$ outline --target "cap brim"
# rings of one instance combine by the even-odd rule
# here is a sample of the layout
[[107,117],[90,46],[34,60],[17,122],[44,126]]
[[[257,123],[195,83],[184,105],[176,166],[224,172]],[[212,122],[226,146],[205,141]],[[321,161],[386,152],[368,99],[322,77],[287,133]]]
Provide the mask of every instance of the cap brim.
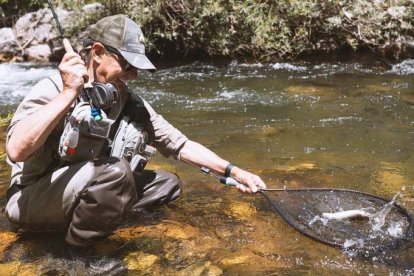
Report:
[[120,50],[118,50],[127,62],[133,66],[138,69],[145,70],[152,72],[156,71],[155,67],[147,57],[143,54],[136,53]]

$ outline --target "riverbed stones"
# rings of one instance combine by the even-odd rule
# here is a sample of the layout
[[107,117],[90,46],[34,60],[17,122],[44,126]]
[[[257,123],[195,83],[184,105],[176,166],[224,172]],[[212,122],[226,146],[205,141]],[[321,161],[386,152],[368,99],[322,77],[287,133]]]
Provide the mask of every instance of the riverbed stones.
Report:
[[0,242],[1,240],[0,247],[0,259],[4,257],[5,251],[12,243],[16,241],[18,237],[16,233],[10,232],[0,232]]
[[286,268],[290,267],[289,263],[281,258],[277,260],[264,257],[256,255],[255,253],[249,250],[240,250],[240,251],[229,253],[225,255],[221,258],[220,265],[223,269],[229,268],[233,268],[237,267],[237,270],[244,271],[246,275],[249,275],[249,271],[256,273],[262,271],[271,271],[278,268]]
[[230,202],[228,209],[225,210],[225,213],[240,219],[247,219],[256,214],[257,212],[256,208],[254,208],[251,204],[244,202],[232,202],[231,204]]
[[124,258],[124,262],[125,262],[128,270],[133,271],[139,272],[143,274],[148,273],[154,273],[157,269],[159,266],[160,259],[158,256],[150,254],[146,254],[142,252],[134,252],[129,254]]
[[170,220],[166,220],[154,226],[140,226],[124,228],[117,231],[111,236],[111,239],[119,239],[128,240],[140,237],[144,235],[151,236],[160,236],[173,239],[184,240],[196,237],[199,235],[198,229],[190,225]]
[[218,276],[223,274],[223,270],[219,267],[215,265],[210,261],[205,261],[207,262],[201,262],[193,264],[180,271],[178,274],[180,276],[189,276],[187,275],[196,276]]
[[157,229],[161,231],[163,236],[175,239],[188,239],[193,238],[199,235],[199,231],[196,228],[186,224],[181,223],[174,221],[164,221],[164,222],[158,225],[157,224]]

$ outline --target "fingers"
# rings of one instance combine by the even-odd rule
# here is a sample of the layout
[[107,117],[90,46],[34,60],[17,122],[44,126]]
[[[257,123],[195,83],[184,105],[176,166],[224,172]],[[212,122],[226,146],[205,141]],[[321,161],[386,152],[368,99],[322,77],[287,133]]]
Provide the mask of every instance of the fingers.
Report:
[[85,63],[77,53],[73,52],[67,52],[64,56],[59,66],[59,68],[65,88],[72,90],[79,91],[83,88],[84,83],[88,81],[87,69]]
[[259,191],[261,189],[265,189],[266,185],[260,177],[249,172],[243,170],[237,171],[236,176],[235,174],[235,179],[242,184],[236,186],[236,188],[242,192],[251,193],[255,193]]

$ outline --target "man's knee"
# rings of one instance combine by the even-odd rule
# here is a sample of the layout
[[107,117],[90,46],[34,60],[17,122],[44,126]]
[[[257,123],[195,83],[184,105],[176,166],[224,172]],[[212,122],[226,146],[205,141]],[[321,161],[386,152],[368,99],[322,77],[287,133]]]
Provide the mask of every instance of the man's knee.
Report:
[[182,182],[178,176],[174,174],[164,171],[145,171],[138,175],[137,174],[135,181],[136,181],[138,196],[138,202],[134,206],[134,208],[138,208],[150,206],[156,206],[169,203],[176,200],[180,197],[182,189]]
[[123,184],[129,184],[134,183],[134,179],[130,167],[129,163],[125,160],[114,157],[109,158],[104,160],[94,160],[95,172],[95,177],[94,182],[107,182]]
[[74,209],[72,220],[67,233],[66,240],[69,243],[75,245],[85,245],[104,237],[121,225],[126,215],[137,199],[134,179],[128,163],[124,159],[112,158],[104,162],[97,160],[94,164],[96,168],[94,180],[90,184],[81,194],[79,202]]

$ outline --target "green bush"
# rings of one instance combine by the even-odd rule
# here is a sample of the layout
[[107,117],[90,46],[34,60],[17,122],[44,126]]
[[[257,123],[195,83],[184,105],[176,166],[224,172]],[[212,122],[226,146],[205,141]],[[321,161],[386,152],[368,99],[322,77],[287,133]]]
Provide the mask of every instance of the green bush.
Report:
[[159,1],[137,0],[127,3],[120,1],[110,1],[118,3],[118,7],[142,25],[150,42],[150,49],[159,54],[174,53],[184,55],[190,52],[202,52],[209,56],[222,56],[234,58],[251,58],[266,61],[293,58],[303,54],[318,51],[328,52],[346,49],[356,50],[369,48],[376,53],[398,58],[410,51],[409,46],[414,44],[412,26],[414,19],[414,2],[409,0],[377,0],[373,1],[357,0],[282,0],[276,1],[254,0],[167,0]]
[[[108,9],[108,14],[125,13],[142,26],[147,38],[148,50],[153,54],[180,58],[187,55],[204,55],[212,57],[222,57],[268,61],[294,58],[300,55],[316,52],[329,52],[347,49],[359,50],[368,49],[380,55],[395,58],[402,58],[411,51],[414,44],[412,27],[414,19],[414,0],[375,0],[371,1],[361,0],[282,0],[276,1],[266,0],[100,0]],[[72,9],[80,9],[84,4],[94,2],[85,0],[54,0],[56,4]],[[77,32],[98,18],[79,20],[79,26],[74,26],[72,33]],[[26,0],[26,2],[37,3],[37,0]]]

